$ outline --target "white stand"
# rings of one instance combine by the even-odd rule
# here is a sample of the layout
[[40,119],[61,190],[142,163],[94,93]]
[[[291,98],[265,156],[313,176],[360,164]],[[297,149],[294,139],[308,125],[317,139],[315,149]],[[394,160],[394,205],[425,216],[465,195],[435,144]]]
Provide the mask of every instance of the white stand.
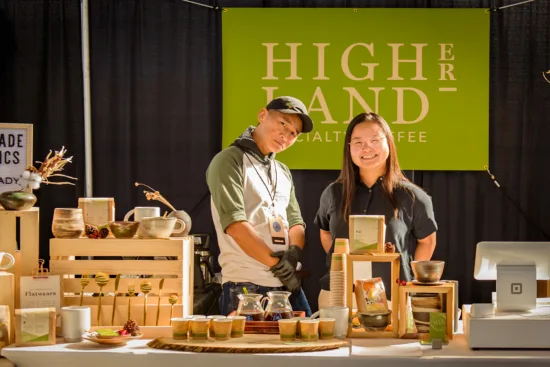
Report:
[[550,339],[548,336],[548,330],[550,330],[550,303],[539,303],[535,309],[530,312],[522,313],[511,313],[498,312],[481,314],[475,317],[471,314],[471,305],[463,305],[463,310],[462,314],[463,318],[464,331],[469,347],[473,349],[550,349]]
[[497,296],[497,310],[500,312],[527,312],[536,308],[537,283],[536,276],[536,267],[534,263],[533,265],[497,265],[496,298]]

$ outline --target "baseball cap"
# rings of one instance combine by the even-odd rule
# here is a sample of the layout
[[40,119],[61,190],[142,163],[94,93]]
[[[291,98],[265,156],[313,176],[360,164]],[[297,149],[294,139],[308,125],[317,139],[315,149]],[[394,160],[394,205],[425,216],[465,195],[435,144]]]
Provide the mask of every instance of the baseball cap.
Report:
[[283,96],[273,99],[266,107],[266,109],[271,110],[276,110],[286,114],[297,114],[300,118],[302,122],[302,133],[307,133],[313,130],[313,123],[312,119],[308,116],[306,107],[303,102],[296,98],[289,96]]

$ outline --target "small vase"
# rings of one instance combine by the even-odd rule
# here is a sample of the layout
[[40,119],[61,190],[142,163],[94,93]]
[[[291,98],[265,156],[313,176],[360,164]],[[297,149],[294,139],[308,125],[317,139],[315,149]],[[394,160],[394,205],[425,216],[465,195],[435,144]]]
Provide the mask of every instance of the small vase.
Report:
[[4,192],[0,194],[0,203],[4,208],[6,210],[27,210],[33,207],[37,200],[37,197],[32,193],[20,190],[18,191],[10,191]]
[[52,224],[52,232],[55,237],[68,239],[73,238],[79,238],[83,234],[85,227],[83,217],[82,209],[76,208],[55,208]]

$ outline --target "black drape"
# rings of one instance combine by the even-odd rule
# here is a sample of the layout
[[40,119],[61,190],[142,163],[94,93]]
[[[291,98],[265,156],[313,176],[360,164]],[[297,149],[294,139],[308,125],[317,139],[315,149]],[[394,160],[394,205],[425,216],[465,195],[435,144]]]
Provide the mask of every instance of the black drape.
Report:
[[[90,3],[94,196],[115,196],[119,220],[132,206],[163,204],[147,202],[141,190],[133,186],[134,181],[144,182],[159,190],[177,207],[191,212],[194,232],[214,233],[204,172],[210,160],[221,148],[221,12],[176,0],[97,0]],[[532,219],[532,224],[507,200],[485,172],[407,172],[408,176],[432,195],[439,228],[438,243],[434,258],[446,261],[445,278],[460,280],[460,303],[488,301],[495,284],[473,280],[473,267],[476,243],[485,240],[545,240],[540,229],[549,233],[550,193],[545,190],[550,177],[545,165],[550,153],[546,140],[549,135],[550,84],[544,80],[541,73],[550,69],[550,4],[544,0],[491,13],[490,116],[490,168],[503,188]],[[83,162],[81,147],[82,137],[82,105],[78,3],[73,1],[1,0],[1,48],[11,51],[0,60],[0,121],[35,122],[35,157],[41,157],[45,149],[65,143],[75,155],[76,162]],[[314,309],[317,303],[318,279],[324,272],[324,256],[313,220],[322,190],[337,177],[338,171],[297,171],[293,172],[298,200],[308,227],[304,266],[310,274],[303,286]],[[300,1],[236,0],[215,2],[202,0],[205,4],[221,6],[278,7],[483,7],[508,5],[513,1],[451,0],[370,1],[320,0]],[[52,220],[45,215],[59,205],[76,206],[78,186],[40,189],[43,228],[49,226]],[[253,123],[259,106],[249,106],[243,100],[243,117]],[[81,163],[72,165],[80,179],[84,179]],[[49,233],[41,231],[42,246]],[[464,118],[468,118],[468,106],[464,106]]]
[[75,186],[42,185],[40,189],[34,192],[38,199],[36,206],[40,206],[40,257],[49,261],[49,240],[52,236],[51,227],[54,207],[77,207],[78,197],[83,196],[84,186],[84,144],[80,14],[80,2],[76,0],[52,0],[48,1],[36,0],[0,0],[0,121],[33,124],[34,134],[34,161],[42,161],[50,150],[59,150],[63,145],[67,148],[69,156],[74,154],[74,163],[66,165],[63,173],[80,178]]
[[193,219],[192,232],[213,232],[210,216],[208,189],[205,182],[205,172],[211,158],[221,145],[221,54],[219,18],[208,9],[175,1],[122,1],[103,0],[90,2],[90,46],[91,58],[94,152],[94,196],[115,196],[116,214],[120,220],[133,206],[165,206],[158,202],[147,202],[142,188],[135,188],[134,182],[139,181],[159,190],[176,208],[188,211]]

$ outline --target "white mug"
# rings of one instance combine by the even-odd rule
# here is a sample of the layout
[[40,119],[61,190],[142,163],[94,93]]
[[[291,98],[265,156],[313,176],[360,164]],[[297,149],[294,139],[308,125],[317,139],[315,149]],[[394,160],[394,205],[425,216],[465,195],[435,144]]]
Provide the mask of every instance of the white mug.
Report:
[[61,308],[62,328],[62,335],[67,343],[80,342],[82,339],[82,334],[90,330],[91,326],[91,314],[90,307],[86,306],[69,306]]
[[332,306],[327,308],[322,309],[314,313],[310,318],[313,319],[318,317],[325,318],[333,318],[336,320],[335,323],[334,336],[337,338],[345,338],[347,335],[348,328],[349,308],[340,306]]
[[[10,268],[14,265],[15,261],[14,257],[9,253],[5,252],[0,252],[0,270],[6,270]],[[6,265],[2,265],[2,263],[4,256],[8,258],[9,259],[9,263]]]
[[148,217],[159,217],[160,215],[160,207],[135,207],[135,208],[131,210],[125,215],[124,220],[124,221],[128,221],[132,215],[133,213],[134,217],[134,221],[140,222],[143,218]]

